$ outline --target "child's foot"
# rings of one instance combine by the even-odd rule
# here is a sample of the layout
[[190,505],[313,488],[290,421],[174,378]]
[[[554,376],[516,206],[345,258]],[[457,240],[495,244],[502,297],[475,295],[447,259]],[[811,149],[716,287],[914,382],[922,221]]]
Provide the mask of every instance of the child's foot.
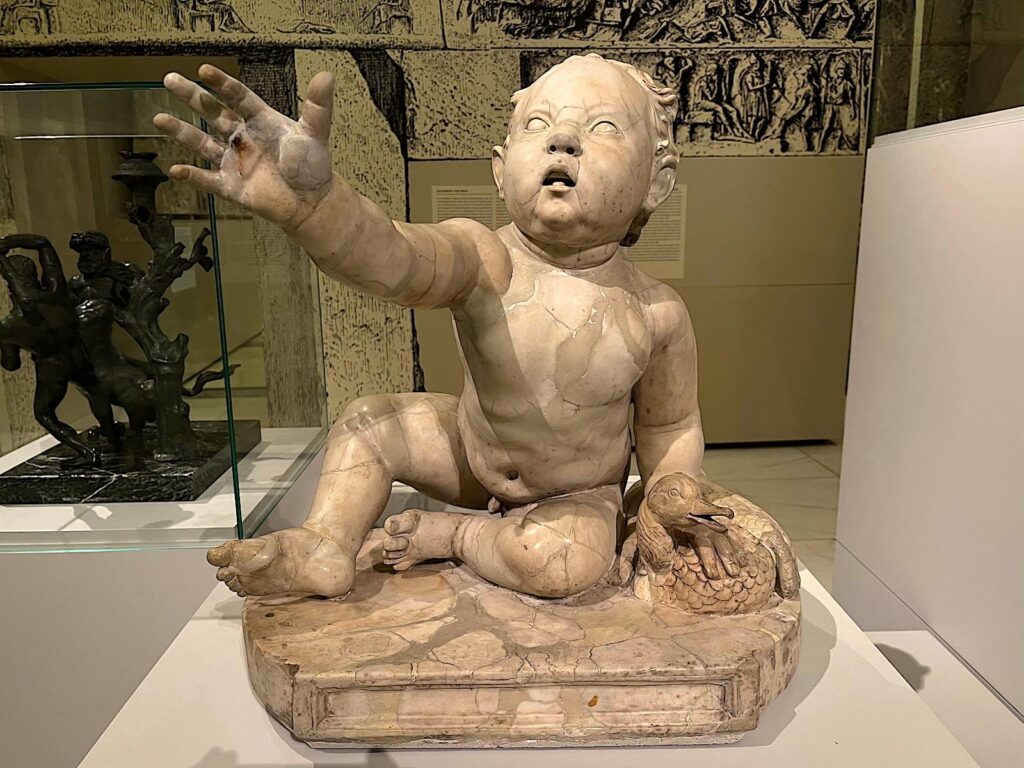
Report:
[[218,567],[217,578],[239,595],[269,595],[288,592],[304,593],[329,597],[344,595],[350,590],[354,576],[354,561],[336,542],[305,528],[291,528],[253,539],[231,541],[208,551],[207,560]]
[[460,523],[465,520],[466,515],[461,513],[431,512],[420,510],[408,510],[386,519],[384,529],[388,535],[383,544],[384,562],[403,572],[419,562],[435,559],[451,559],[453,555],[453,538]]

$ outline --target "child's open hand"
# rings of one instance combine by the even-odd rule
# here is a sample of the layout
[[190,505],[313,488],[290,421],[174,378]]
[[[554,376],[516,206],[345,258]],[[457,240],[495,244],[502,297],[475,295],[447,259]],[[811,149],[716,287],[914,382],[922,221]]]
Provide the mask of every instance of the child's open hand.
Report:
[[199,78],[217,93],[219,100],[195,83],[176,73],[167,74],[164,86],[206,121],[210,129],[209,135],[190,124],[163,112],[155,116],[154,123],[158,130],[198,153],[212,164],[212,171],[185,165],[175,165],[170,170],[171,177],[186,182],[200,191],[209,192],[242,205],[258,215],[289,230],[293,230],[309,217],[330,190],[333,176],[327,143],[331,126],[334,80],[330,73],[321,72],[311,80],[299,120],[295,121],[273,109],[243,84],[212,65],[205,64],[199,68]]

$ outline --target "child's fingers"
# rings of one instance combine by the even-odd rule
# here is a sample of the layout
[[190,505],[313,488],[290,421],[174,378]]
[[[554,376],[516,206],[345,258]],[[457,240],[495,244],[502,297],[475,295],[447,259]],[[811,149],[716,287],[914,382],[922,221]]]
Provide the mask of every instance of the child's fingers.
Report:
[[153,122],[156,128],[162,133],[174,139],[183,145],[197,152],[206,160],[219,167],[226,149],[225,145],[194,126],[166,113],[160,113],[154,117]]
[[201,80],[215,90],[228,106],[244,120],[252,119],[264,111],[271,109],[260,97],[238,80],[230,76],[215,66],[208,64],[203,64],[199,69],[199,76]]
[[215,131],[223,136],[230,136],[237,128],[240,122],[238,116],[197,84],[175,72],[166,75],[163,81],[166,88],[194,112],[204,118]]
[[333,110],[333,103],[335,83],[333,74],[326,72],[320,72],[310,81],[307,91],[307,95],[303,105],[300,122],[312,136],[323,142],[327,141],[330,135]]
[[204,170],[190,165],[173,165],[168,171],[171,178],[188,184],[197,190],[227,198],[227,191],[225,183],[219,172]]
[[732,543],[725,535],[714,538],[714,546],[719,559],[727,574],[732,577],[737,576],[740,572],[737,554]]
[[705,539],[699,539],[694,542],[694,549],[697,555],[703,570],[708,579],[715,580],[721,578],[721,573],[719,569],[719,557],[714,547],[711,542]]

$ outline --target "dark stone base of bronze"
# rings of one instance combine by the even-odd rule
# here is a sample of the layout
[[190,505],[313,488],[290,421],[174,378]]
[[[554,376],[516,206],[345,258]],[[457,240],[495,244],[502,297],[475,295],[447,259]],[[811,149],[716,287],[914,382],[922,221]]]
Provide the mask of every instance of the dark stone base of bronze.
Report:
[[[58,445],[0,475],[0,505],[33,505],[95,503],[164,502],[194,501],[231,466],[231,460],[227,421],[198,421],[191,424],[198,443],[198,455],[167,462],[153,459],[152,448],[156,443],[155,427],[147,426],[143,452],[133,452],[126,445],[117,452],[101,439],[95,440],[95,448],[101,452],[101,464],[97,467],[71,467],[78,455],[65,445]],[[244,456],[261,442],[260,422],[256,420],[235,421],[238,457]]]

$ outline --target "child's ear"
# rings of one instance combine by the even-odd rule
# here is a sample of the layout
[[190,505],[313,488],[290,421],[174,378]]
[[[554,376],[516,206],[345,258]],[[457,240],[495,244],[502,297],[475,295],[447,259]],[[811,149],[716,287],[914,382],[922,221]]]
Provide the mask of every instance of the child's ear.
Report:
[[659,168],[652,179],[644,204],[648,211],[652,212],[666,200],[673,190],[676,179],[676,167],[674,163],[666,163]]
[[504,200],[504,192],[503,188],[505,160],[504,159],[504,150],[502,146],[497,145],[492,148],[492,172],[495,183],[497,187],[499,199]]

